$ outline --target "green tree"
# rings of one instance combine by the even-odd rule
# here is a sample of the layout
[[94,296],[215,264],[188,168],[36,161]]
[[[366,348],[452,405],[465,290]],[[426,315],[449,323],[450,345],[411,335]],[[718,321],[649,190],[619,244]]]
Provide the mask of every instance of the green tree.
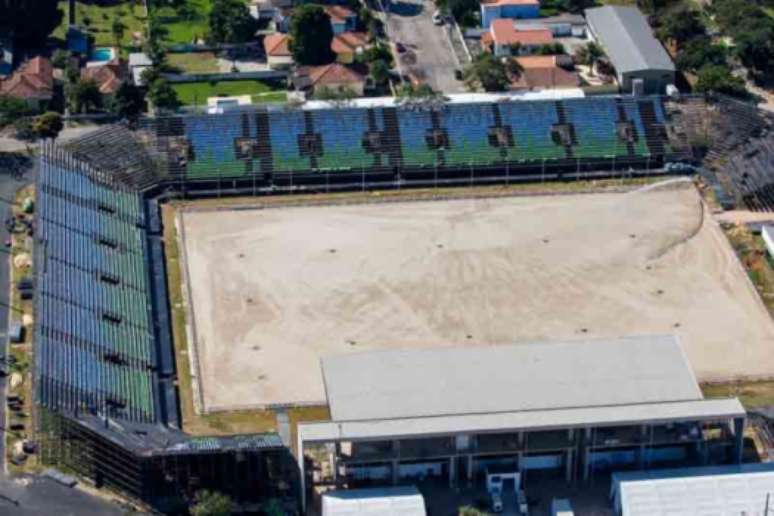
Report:
[[387,47],[387,46],[381,43],[375,43],[375,44],[363,51],[364,52],[356,57],[358,61],[369,64],[378,61],[383,61],[390,67],[392,67],[394,63],[393,54]]
[[345,107],[351,104],[352,100],[357,97],[356,92],[351,89],[346,87],[332,88],[325,86],[315,91],[314,96],[315,100],[323,100],[335,107]]
[[696,85],[696,90],[700,92],[713,92],[722,93],[733,96],[743,98],[749,95],[745,87],[744,80],[733,75],[727,66],[719,65],[706,65],[698,71],[698,79]]
[[683,45],[694,38],[704,35],[706,31],[698,11],[691,6],[683,3],[682,2],[659,17],[659,26],[656,32],[657,36],[661,39],[674,41],[679,47]]
[[46,112],[36,118],[33,124],[32,129],[36,136],[40,138],[48,138],[55,139],[59,134],[63,128],[63,122],[62,117],[59,113],[53,112]]
[[111,111],[120,117],[132,120],[136,119],[144,111],[145,105],[144,97],[142,92],[139,88],[128,82],[123,82],[116,92],[111,104]]
[[389,67],[385,61],[380,59],[375,61],[370,64],[369,74],[372,79],[376,85],[380,86],[384,86],[388,83],[389,79]]
[[333,32],[330,22],[330,18],[321,6],[309,4],[296,8],[292,16],[290,33],[291,39],[290,44],[294,59],[300,65],[318,65],[330,63],[336,58],[330,47],[333,37]]
[[44,46],[48,35],[61,23],[63,16],[63,11],[59,9],[57,0],[0,0],[0,33],[8,33],[13,34],[18,47],[35,48]]
[[101,106],[102,97],[98,87],[95,81],[88,79],[79,79],[65,84],[65,94],[70,111],[74,113],[83,113]]
[[178,108],[180,104],[176,91],[172,87],[167,80],[162,77],[158,77],[150,83],[148,90],[148,98],[153,105],[155,109],[162,110],[174,110]]
[[590,67],[590,75],[593,75],[595,66],[599,60],[605,56],[605,53],[601,46],[595,42],[591,41],[587,45],[580,47],[576,50],[575,57],[576,62]]
[[519,77],[521,70],[517,61],[509,58],[507,62],[487,52],[481,52],[463,71],[463,80],[466,86],[472,91],[476,91],[482,89],[487,92],[496,91],[503,91],[507,89],[513,79]]
[[725,65],[727,61],[727,57],[728,51],[725,45],[713,43],[711,38],[707,36],[703,36],[692,39],[684,46],[678,55],[675,62],[678,70],[694,72],[708,64],[719,65]]
[[233,504],[230,498],[223,494],[214,491],[204,490],[200,490],[195,494],[194,503],[190,509],[191,516],[229,516],[232,512],[233,508]]
[[121,17],[116,15],[113,19],[111,26],[111,31],[113,39],[115,46],[120,47],[125,33],[126,27],[121,18]]
[[246,3],[240,0],[214,0],[209,16],[209,38],[216,43],[242,43],[248,41],[254,37],[257,27],[255,19],[251,16]]
[[5,96],[0,96],[0,128],[13,123],[32,112],[26,103],[26,102],[21,99]]

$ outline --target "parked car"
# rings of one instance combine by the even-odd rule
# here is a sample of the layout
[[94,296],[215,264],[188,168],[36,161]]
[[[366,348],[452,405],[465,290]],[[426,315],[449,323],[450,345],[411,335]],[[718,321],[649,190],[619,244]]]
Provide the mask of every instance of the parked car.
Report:
[[402,53],[406,52],[406,47],[400,42],[396,42],[395,45],[395,47],[398,53]]
[[432,16],[432,20],[434,24],[439,26],[444,24],[444,19],[440,12],[441,11],[435,11]]

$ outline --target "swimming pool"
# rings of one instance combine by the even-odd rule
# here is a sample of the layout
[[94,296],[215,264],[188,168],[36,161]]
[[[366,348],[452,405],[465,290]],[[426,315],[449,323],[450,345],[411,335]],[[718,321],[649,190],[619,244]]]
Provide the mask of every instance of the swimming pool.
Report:
[[116,57],[116,52],[114,48],[110,47],[95,47],[91,53],[89,61],[104,62],[110,61]]

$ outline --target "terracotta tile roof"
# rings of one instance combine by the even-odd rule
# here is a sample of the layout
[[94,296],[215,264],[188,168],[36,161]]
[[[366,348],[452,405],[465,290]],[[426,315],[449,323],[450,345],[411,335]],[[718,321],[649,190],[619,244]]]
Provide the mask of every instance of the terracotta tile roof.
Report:
[[519,30],[515,29],[513,20],[509,19],[498,19],[493,21],[490,28],[491,38],[496,44],[505,45],[510,45],[518,43],[522,45],[539,45],[552,43],[554,39],[550,29],[541,29]]
[[53,67],[48,59],[41,57],[36,57],[26,62],[8,79],[0,85],[0,93],[13,97],[27,99],[50,99],[53,95]]
[[81,73],[81,78],[93,80],[98,85],[100,93],[104,95],[109,95],[116,92],[127,76],[127,70],[124,62],[115,59],[105,64],[96,66],[90,66],[83,69]]
[[354,52],[359,48],[364,48],[368,46],[368,34],[361,32],[344,32],[340,34],[335,35],[331,43],[331,48],[334,53],[338,54],[350,52]]
[[558,60],[557,56],[523,56],[515,59],[522,65],[523,71],[520,77],[512,83],[512,89],[540,89],[563,88],[571,88],[578,87],[580,83],[578,74],[558,66]]
[[312,86],[319,86],[332,85],[346,83],[365,83],[365,76],[350,67],[345,66],[338,63],[332,63],[327,65],[306,67],[305,71],[309,78]]
[[292,54],[289,48],[290,37],[286,34],[279,33],[276,33],[265,36],[263,43],[265,51],[268,56],[280,57],[291,56]]
[[539,5],[539,0],[484,0],[481,3],[488,6],[519,5]]
[[325,11],[329,16],[332,22],[337,23],[344,23],[347,18],[355,17],[355,13],[350,9],[344,6],[334,5],[327,5],[323,7]]

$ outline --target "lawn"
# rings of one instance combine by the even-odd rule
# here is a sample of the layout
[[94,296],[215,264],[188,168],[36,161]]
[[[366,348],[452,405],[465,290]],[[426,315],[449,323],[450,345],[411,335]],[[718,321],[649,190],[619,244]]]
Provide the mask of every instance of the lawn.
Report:
[[748,382],[731,383],[715,384],[706,384],[701,386],[704,396],[708,398],[727,397],[738,397],[744,406],[749,409],[774,405],[774,382],[770,381],[752,381]]
[[181,7],[176,8],[168,6],[154,8],[154,13],[168,31],[165,39],[168,43],[177,44],[191,44],[195,39],[203,38],[208,30],[208,15],[211,9],[212,0],[186,0]]
[[212,0],[186,0],[181,7],[162,6],[154,8],[154,13],[162,23],[168,32],[165,38],[166,42],[172,44],[189,44],[198,39],[203,39],[208,31],[208,17],[212,4]]
[[180,100],[184,105],[205,105],[208,97],[223,96],[251,95],[253,102],[282,102],[286,100],[286,92],[260,81],[250,80],[239,80],[235,81],[221,81],[214,83],[206,82],[184,83],[172,84]]
[[[92,3],[76,2],[76,21],[78,25],[88,30],[95,38],[95,46],[113,46],[115,42],[111,29],[114,18],[118,16],[126,28],[125,28],[121,44],[123,46],[132,45],[133,33],[145,34],[146,20],[144,7],[131,0],[121,2],[117,2],[111,5],[103,6]],[[68,26],[68,1],[59,1],[59,8],[63,11],[64,15],[61,23],[53,33],[54,37],[64,40]]]
[[217,59],[215,55],[211,52],[197,52],[195,53],[171,53],[167,54],[167,62],[172,66],[186,73],[194,74],[207,73],[215,73],[219,71]]

